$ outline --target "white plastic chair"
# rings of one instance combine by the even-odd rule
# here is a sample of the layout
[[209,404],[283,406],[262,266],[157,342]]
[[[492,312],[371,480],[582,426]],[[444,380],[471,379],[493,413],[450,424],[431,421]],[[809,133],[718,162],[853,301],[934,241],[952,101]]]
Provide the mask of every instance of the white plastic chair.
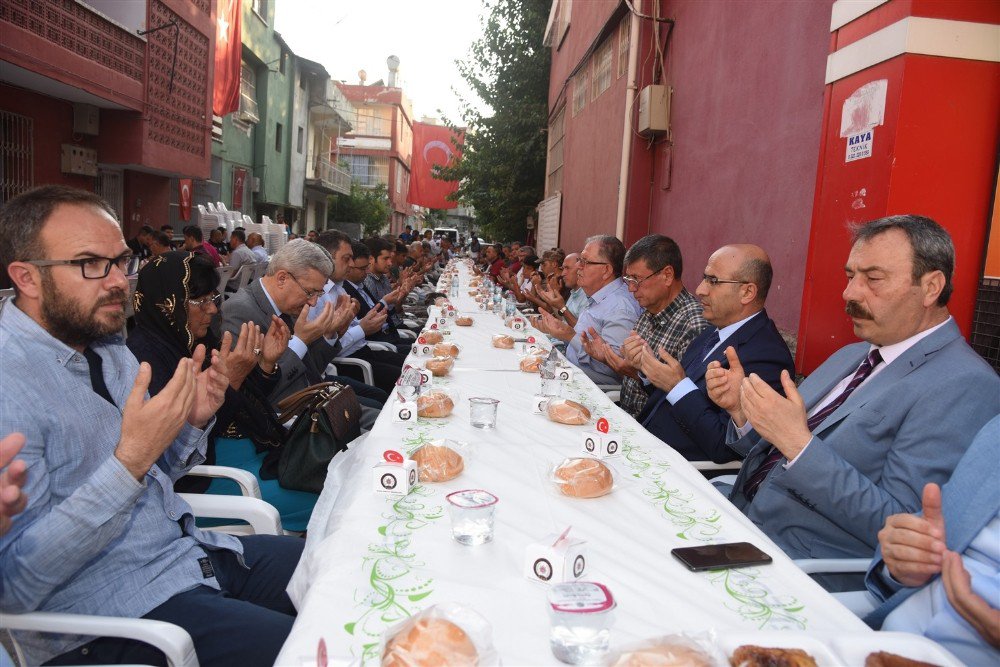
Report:
[[[826,558],[818,559],[798,559],[793,561],[802,571],[808,574],[866,574],[871,562],[871,558],[846,558],[842,559]],[[877,599],[866,590],[834,592],[833,596],[856,615],[862,618],[875,609],[878,604]]]
[[217,290],[220,294],[224,292],[226,285],[233,274],[235,266],[223,265],[215,269],[219,278],[219,282],[217,286]]
[[[190,634],[179,626],[156,620],[48,612],[31,612],[23,614],[4,613],[0,618],[0,627],[9,630],[133,639],[151,645],[164,653],[170,667],[200,667]],[[231,478],[239,484],[244,496],[227,496],[183,493],[178,495],[190,504],[196,517],[246,520],[249,526],[230,526],[225,532],[282,535],[280,516],[274,507],[260,499],[260,490],[256,479],[250,472],[221,466],[195,466],[190,474]],[[19,664],[28,664],[15,640],[14,647]]]
[[401,339],[416,340],[417,336],[416,333],[408,329],[401,328],[396,330],[398,335]]
[[390,343],[381,341],[368,341],[366,346],[371,349],[377,351],[384,351],[399,352],[396,346]]
[[338,375],[337,365],[353,366],[361,369],[364,383],[374,387],[374,379],[372,367],[368,361],[347,357],[335,357],[326,369],[324,375],[329,376],[334,375]]

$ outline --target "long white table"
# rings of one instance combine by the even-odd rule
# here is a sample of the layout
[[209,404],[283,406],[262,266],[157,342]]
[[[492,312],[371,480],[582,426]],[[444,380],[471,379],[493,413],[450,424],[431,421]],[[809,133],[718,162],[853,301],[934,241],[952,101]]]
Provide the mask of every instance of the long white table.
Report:
[[[680,631],[732,632],[794,630],[857,633],[871,632],[862,622],[797,568],[777,547],[679,455],[643,429],[579,371],[562,394],[588,406],[595,419],[604,416],[623,436],[623,456],[607,461],[617,477],[614,492],[597,500],[562,497],[548,480],[548,470],[566,457],[583,455],[580,432],[590,427],[559,425],[530,412],[531,396],[539,391],[539,375],[519,372],[517,351],[492,348],[491,335],[509,331],[498,316],[479,312],[467,291],[469,276],[462,266],[460,296],[452,302],[476,319],[472,327],[451,327],[450,339],[463,348],[450,375],[433,381],[460,393],[453,415],[444,419],[422,419],[413,425],[394,423],[385,409],[365,441],[332,462],[329,480],[310,522],[305,554],[288,589],[300,614],[277,662],[281,665],[315,665],[318,645],[323,638],[331,664],[377,664],[380,635],[386,628],[434,603],[453,601],[471,606],[491,622],[498,654],[506,665],[559,664],[550,651],[545,586],[523,577],[525,546],[572,525],[572,535],[587,539],[588,567],[582,579],[606,584],[617,600],[612,645]],[[469,443],[464,473],[448,483],[420,485],[404,498],[373,493],[371,468],[388,448],[407,453],[436,438],[448,438]],[[499,497],[495,539],[485,545],[466,547],[452,540],[445,494],[463,488],[485,488]],[[773,557],[771,565],[692,574],[669,554],[671,548],[732,541],[751,541]],[[500,399],[497,429],[483,432],[470,426],[468,397],[489,396]]]

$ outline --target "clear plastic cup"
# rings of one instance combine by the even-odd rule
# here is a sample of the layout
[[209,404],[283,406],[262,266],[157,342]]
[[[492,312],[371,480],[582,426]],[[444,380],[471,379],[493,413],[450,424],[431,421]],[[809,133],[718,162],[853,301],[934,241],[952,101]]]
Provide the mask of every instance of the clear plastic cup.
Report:
[[612,611],[616,604],[609,589],[602,584],[590,582],[569,582],[552,586],[548,592],[549,612],[551,624],[550,645],[554,656],[561,661],[570,664],[600,664],[610,650],[610,631],[614,618]]
[[468,489],[454,492],[445,496],[449,504],[453,538],[458,542],[465,545],[477,545],[492,541],[494,532],[494,515],[498,498],[490,492],[477,489]]
[[496,423],[499,400],[486,397],[473,397],[469,399],[470,403],[470,415],[471,425],[476,428],[483,429],[492,429],[496,427]]

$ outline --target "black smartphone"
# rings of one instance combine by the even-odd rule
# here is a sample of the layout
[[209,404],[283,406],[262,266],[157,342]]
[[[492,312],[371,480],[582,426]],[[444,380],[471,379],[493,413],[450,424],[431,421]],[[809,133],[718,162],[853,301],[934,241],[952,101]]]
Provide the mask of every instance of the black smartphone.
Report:
[[382,311],[385,307],[383,303],[379,302],[375,305],[375,309],[377,313],[378,312]]
[[768,564],[772,562],[771,557],[752,544],[745,542],[737,542],[694,547],[678,548],[671,550],[671,554],[692,571],[700,571]]

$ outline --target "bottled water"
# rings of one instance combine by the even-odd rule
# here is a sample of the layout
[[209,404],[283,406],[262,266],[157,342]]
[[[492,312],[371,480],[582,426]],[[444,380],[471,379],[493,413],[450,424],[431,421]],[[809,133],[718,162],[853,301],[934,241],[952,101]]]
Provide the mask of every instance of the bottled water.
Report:
[[556,350],[552,348],[547,357],[540,366],[539,370],[541,379],[541,394],[544,396],[559,396],[561,392],[561,382],[558,378],[559,360]]

